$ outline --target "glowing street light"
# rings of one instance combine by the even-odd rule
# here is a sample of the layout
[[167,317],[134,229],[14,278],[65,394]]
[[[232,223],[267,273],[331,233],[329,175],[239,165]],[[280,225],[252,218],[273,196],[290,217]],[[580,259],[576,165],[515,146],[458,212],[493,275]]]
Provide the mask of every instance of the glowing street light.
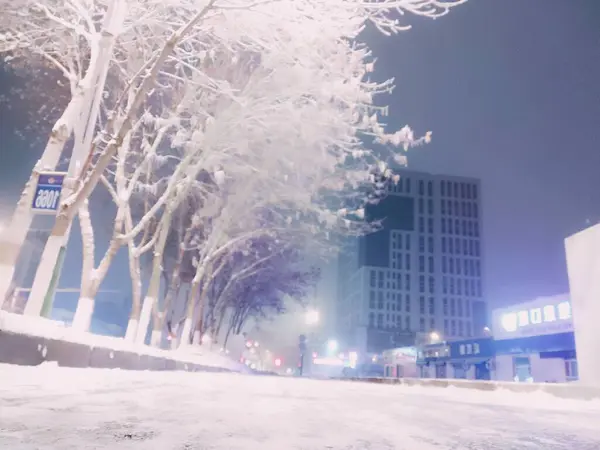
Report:
[[336,352],[339,346],[337,341],[333,339],[330,339],[327,343],[327,347],[329,352],[333,353]]
[[429,336],[431,341],[432,342],[436,342],[440,341],[440,336],[438,332],[432,331]]
[[319,311],[315,310],[310,310],[306,312],[305,320],[307,325],[315,325],[319,322],[320,318]]

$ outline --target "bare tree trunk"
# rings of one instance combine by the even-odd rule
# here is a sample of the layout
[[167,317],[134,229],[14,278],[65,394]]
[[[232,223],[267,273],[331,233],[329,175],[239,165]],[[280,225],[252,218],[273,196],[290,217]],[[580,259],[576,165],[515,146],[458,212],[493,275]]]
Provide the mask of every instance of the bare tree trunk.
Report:
[[236,309],[230,318],[228,328],[224,342],[224,347],[226,348],[228,341],[232,331],[234,330],[236,325],[238,312],[238,309]]
[[79,298],[72,325],[75,330],[82,331],[86,331],[90,328],[94,307],[94,299],[97,289],[97,283],[95,279],[95,246],[94,233],[90,217],[88,201],[85,201],[82,205],[79,211],[79,218],[82,240],[82,251],[83,255],[82,262],[82,268],[80,292]]
[[227,348],[228,340],[230,336],[231,330],[232,332],[233,327],[230,323],[223,343],[223,347],[226,349]]
[[181,284],[180,272],[184,254],[192,235],[191,228],[189,228],[185,233],[182,245],[180,245],[176,262],[172,271],[170,283],[168,283],[164,302],[162,309],[156,305],[155,310],[154,331],[159,330],[163,331],[168,311],[172,303],[178,296]]
[[156,346],[160,346],[160,341],[158,338],[159,335],[162,339],[162,330],[164,329],[167,313],[178,291],[180,283],[179,276],[175,273],[178,273],[179,267],[175,266],[164,300],[162,308],[159,308],[159,304],[155,304],[153,326],[153,341],[150,345]]
[[193,319],[196,300],[197,293],[199,289],[200,283],[200,277],[195,277],[191,284],[186,314],[180,341],[180,347],[188,345],[191,343],[191,339],[192,323]]
[[128,244],[129,267],[132,286],[132,306],[127,328],[125,338],[126,341],[131,342],[135,341],[140,318],[142,289],[141,274],[139,256],[135,254],[136,249],[133,239]]
[[[172,211],[169,207],[162,216],[160,227],[158,232],[159,236],[154,249],[154,253],[152,271],[148,289],[142,305],[138,332],[136,338],[136,343],[143,344],[145,341],[146,335],[150,322],[153,309],[155,304],[158,300],[160,285],[162,258],[167,239],[169,233],[172,215]],[[159,333],[163,330],[153,330],[153,333]],[[153,340],[157,340],[156,336]]]
[[81,282],[80,296],[72,325],[73,328],[80,331],[88,331],[91,321],[95,304],[95,297],[102,282],[106,276],[109,268],[121,245],[118,235],[122,230],[124,215],[124,209],[120,207],[115,218],[113,235],[108,248],[97,269],[95,266],[95,249],[94,232],[89,211],[88,202],[86,199],[79,211],[79,219],[82,236],[83,256],[83,268]]
[[220,312],[218,317],[219,317],[215,331],[215,336],[218,337],[220,336],[220,332],[226,316],[226,309],[222,309]]

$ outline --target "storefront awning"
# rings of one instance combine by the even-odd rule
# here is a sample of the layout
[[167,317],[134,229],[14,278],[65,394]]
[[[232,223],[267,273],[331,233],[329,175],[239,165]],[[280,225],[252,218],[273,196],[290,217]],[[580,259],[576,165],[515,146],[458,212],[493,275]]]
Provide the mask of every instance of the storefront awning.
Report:
[[519,338],[498,340],[494,342],[496,354],[531,353],[552,352],[556,351],[571,350],[575,350],[575,341],[573,332],[567,332],[556,334],[532,336]]

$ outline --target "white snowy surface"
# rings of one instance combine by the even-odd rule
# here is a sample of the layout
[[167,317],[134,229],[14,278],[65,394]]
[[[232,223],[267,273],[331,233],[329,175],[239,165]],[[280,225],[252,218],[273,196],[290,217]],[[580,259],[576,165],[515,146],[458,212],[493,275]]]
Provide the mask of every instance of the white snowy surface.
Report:
[[46,364],[39,367],[0,366],[0,449],[149,449],[153,450],[216,449],[289,450],[293,449],[378,450],[394,449],[419,450],[471,449],[492,450],[542,449],[589,450],[600,448],[600,403],[554,398],[544,394],[518,394],[500,391],[490,392],[303,379],[253,376],[225,373],[147,372],[60,368]]
[[224,368],[235,371],[248,371],[246,366],[219,352],[214,352],[195,346],[184,346],[180,349],[174,351],[164,350],[144,345],[140,345],[126,341],[122,338],[111,336],[106,336],[89,333],[85,333],[74,330],[63,322],[40,317],[34,317],[0,311],[0,330],[15,333],[88,345],[92,347],[105,348],[113,350],[127,351],[145,355],[175,359],[184,362],[213,367]]

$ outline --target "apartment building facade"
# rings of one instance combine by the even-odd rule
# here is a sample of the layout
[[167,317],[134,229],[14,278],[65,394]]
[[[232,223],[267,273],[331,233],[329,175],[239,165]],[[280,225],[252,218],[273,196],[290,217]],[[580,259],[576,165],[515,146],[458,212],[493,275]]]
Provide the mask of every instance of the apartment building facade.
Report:
[[338,333],[349,346],[368,353],[378,353],[386,349],[411,345],[433,332],[447,340],[481,336],[487,324],[487,308],[484,294],[481,204],[481,187],[478,179],[457,177],[402,170],[397,172],[400,176],[399,183],[389,183],[387,196],[367,209],[367,218],[381,222],[380,229],[368,235],[350,240],[340,254],[338,266],[337,315]]

